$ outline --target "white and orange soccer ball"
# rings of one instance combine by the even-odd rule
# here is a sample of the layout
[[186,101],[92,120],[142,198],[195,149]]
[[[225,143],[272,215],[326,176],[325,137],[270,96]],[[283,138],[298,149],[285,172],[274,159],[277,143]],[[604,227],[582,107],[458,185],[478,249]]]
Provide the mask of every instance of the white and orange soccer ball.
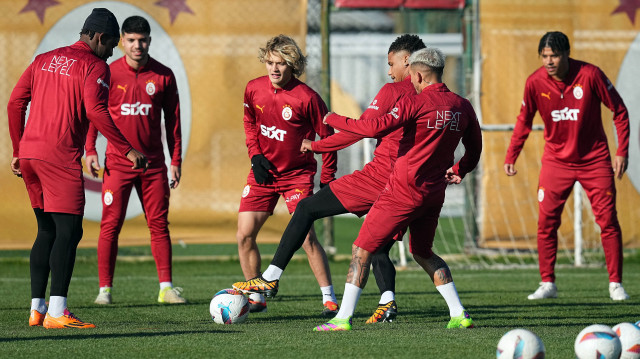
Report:
[[640,359],[640,328],[635,325],[631,323],[624,322],[616,325],[612,328],[619,338],[622,346],[621,359]]
[[513,329],[502,336],[498,344],[496,354],[497,359],[545,359],[545,348],[543,343],[539,337],[531,331],[524,329]]
[[583,329],[576,338],[574,347],[575,349],[575,353],[578,359],[616,359],[620,357],[622,347],[620,340],[615,332],[608,326],[600,324],[594,324]]
[[220,324],[236,324],[243,323],[248,318],[250,306],[247,298],[242,293],[232,289],[223,289],[216,293],[213,297],[210,303],[210,313],[214,322]]

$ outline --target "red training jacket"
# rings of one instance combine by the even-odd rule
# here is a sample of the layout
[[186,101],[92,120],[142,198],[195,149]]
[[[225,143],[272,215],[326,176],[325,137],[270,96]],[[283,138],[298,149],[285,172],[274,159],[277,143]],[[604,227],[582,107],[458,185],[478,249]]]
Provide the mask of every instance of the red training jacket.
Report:
[[[399,142],[403,132],[402,127],[378,139],[373,159],[364,166],[363,171],[375,176],[381,182],[386,182],[390,175],[398,155]],[[409,95],[415,95],[416,91],[411,82],[409,76],[405,80],[395,83],[388,83],[384,85],[361,116],[359,120],[377,118],[391,111],[395,104],[403,97]],[[312,142],[312,148],[314,152],[319,153],[330,151],[335,151],[347,147],[363,138],[346,131],[341,131],[319,141]]]
[[[165,160],[162,141],[162,130],[161,119],[164,111],[164,123],[167,145],[171,159],[171,165],[180,166],[182,159],[181,130],[179,96],[175,77],[171,69],[150,57],[146,65],[136,71],[127,62],[124,56],[110,64],[111,74],[111,88],[109,98],[109,111],[116,125],[132,145],[147,156],[150,168],[160,168],[164,166]],[[110,167],[116,166],[122,169],[131,169],[131,162],[124,156],[108,141],[106,152]],[[96,155],[95,145],[97,134],[96,128],[91,126],[87,137],[86,148],[87,155]]]
[[[9,123],[9,131],[13,146],[13,157],[42,160],[67,168],[82,169],[81,159],[90,120],[113,144],[114,149],[124,156],[133,148],[115,126],[109,114],[107,106],[109,91],[110,72],[106,62],[95,55],[85,42],[79,41],[72,45],[56,49],[37,56],[20,78],[12,93],[7,107]],[[26,107],[30,103],[29,117],[25,127]]]
[[587,166],[599,162],[606,166],[611,166],[610,154],[601,118],[601,102],[614,112],[613,120],[617,131],[618,144],[617,155],[627,157],[629,142],[629,122],[627,109],[617,91],[603,72],[597,66],[569,58],[569,72],[563,82],[556,81],[548,75],[543,66],[528,77],[525,86],[524,97],[521,108],[506,156],[505,163],[514,164],[532,128],[532,123],[535,113],[539,111],[545,126],[544,131],[545,146],[542,161],[564,166]]
[[340,131],[347,131],[362,137],[373,137],[387,134],[398,128],[403,127],[403,135],[400,141],[399,155],[394,168],[393,176],[402,180],[415,189],[428,191],[431,185],[444,185],[446,170],[454,164],[454,152],[461,139],[465,149],[465,154],[453,167],[454,172],[462,177],[474,169],[479,160],[482,149],[482,139],[480,127],[474,111],[469,101],[449,91],[445,84],[440,83],[427,86],[420,94],[403,97],[389,113],[376,119],[356,120],[333,114],[325,121]]
[[[310,176],[311,181],[317,170],[316,162],[311,152],[303,153],[299,151],[303,139],[316,140],[316,134],[323,138],[330,136],[335,131],[322,122],[324,116],[328,111],[325,104],[317,93],[305,84],[295,78],[291,79],[283,89],[276,89],[271,83],[267,75],[250,81],[246,86],[244,98],[244,126],[249,157],[262,153],[276,168],[271,170],[276,180],[295,180],[302,176]],[[335,179],[335,173],[337,169],[337,156],[335,152],[322,154],[322,169],[320,179],[322,183],[328,183]]]

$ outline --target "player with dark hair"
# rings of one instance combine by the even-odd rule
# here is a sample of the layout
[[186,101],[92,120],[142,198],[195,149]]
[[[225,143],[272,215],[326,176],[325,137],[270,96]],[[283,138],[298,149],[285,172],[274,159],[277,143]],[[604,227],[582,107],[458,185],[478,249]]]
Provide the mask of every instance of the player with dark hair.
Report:
[[[539,213],[537,239],[539,266],[542,281],[538,289],[527,298],[531,300],[557,297],[554,270],[558,245],[557,231],[560,225],[564,205],[576,181],[582,185],[591,203],[596,222],[601,227],[601,238],[609,275],[609,293],[612,300],[625,300],[629,298],[621,284],[623,266],[621,229],[617,218],[615,178],[621,179],[628,166],[629,124],[628,113],[623,101],[611,82],[599,68],[588,63],[570,58],[570,47],[568,37],[560,32],[548,32],[540,40],[538,50],[543,65],[527,78],[521,109],[505,159],[504,170],[508,176],[516,176],[515,163],[532,128],[532,122],[535,114],[538,110],[545,125],[544,134],[545,143],[538,189]],[[601,104],[606,105],[614,114],[613,121],[617,131],[618,146],[613,164],[601,118]]]
[[[256,242],[257,234],[274,209],[280,196],[284,197],[289,211],[297,213],[299,201],[313,194],[313,180],[317,165],[312,153],[302,153],[298,150],[303,139],[315,139],[317,133],[322,139],[333,134],[333,130],[321,122],[327,111],[326,105],[317,93],[296,78],[304,72],[306,59],[293,39],[283,34],[269,40],[264,48],[260,48],[259,59],[265,64],[268,75],[252,80],[247,84],[244,97],[244,124],[247,146],[252,169],[248,176],[239,208],[237,237],[240,263],[246,280],[260,276],[261,260]],[[323,294],[323,315],[333,315],[337,310],[337,302],[331,281],[330,272],[325,252],[319,243],[313,229],[307,228],[302,237],[309,262]],[[321,187],[335,179],[337,155],[335,151],[322,155]],[[266,300],[262,294],[252,293],[249,299],[252,312],[266,312]]]
[[[320,218],[349,212],[361,216],[367,213],[382,191],[392,171],[398,152],[398,142],[402,135],[402,128],[379,138],[373,160],[364,166],[362,170],[340,178],[321,190],[312,197],[302,201],[284,233],[278,249],[271,264],[263,274],[262,278],[251,283],[234,283],[235,288],[248,291],[255,291],[275,295],[281,275],[294,254],[300,247],[303,234],[312,226],[314,221]],[[411,84],[408,69],[408,58],[414,52],[426,47],[420,38],[415,35],[406,34],[398,37],[390,46],[388,53],[389,75],[394,82],[384,85],[360,118],[377,118],[391,111],[399,99],[407,95],[415,94],[415,89]],[[395,268],[389,257],[389,252],[395,241],[390,241],[372,256],[373,271],[381,294],[378,306],[366,323],[393,321],[397,315],[397,304],[395,300]],[[335,151],[347,147],[362,138],[346,131],[342,131],[317,142],[305,142],[303,148],[317,152]],[[448,293],[450,288],[444,287],[446,298],[457,298],[457,292]],[[394,235],[401,238],[404,230]],[[433,260],[440,258],[434,255]],[[454,303],[451,308],[457,307]]]
[[[432,252],[432,247],[439,216],[444,201],[447,184],[459,184],[464,176],[477,166],[482,148],[482,141],[480,127],[471,104],[465,99],[451,92],[441,80],[446,58],[439,49],[427,48],[413,53],[409,59],[409,69],[411,81],[418,95],[404,96],[390,112],[379,118],[354,120],[331,113],[325,117],[325,122],[340,131],[348,132],[360,137],[373,137],[387,134],[400,128],[404,130],[399,144],[398,157],[389,180],[370,210],[352,247],[352,257],[340,310],[334,319],[315,328],[314,331],[343,331],[352,329],[352,318],[359,298],[368,278],[372,255],[385,246],[398,231],[408,227],[410,232],[410,249],[416,262],[422,266],[445,299],[450,309],[451,318],[446,328],[471,328],[475,324],[460,302],[449,268],[443,260]],[[454,166],[454,152],[461,139],[465,149],[465,155]],[[441,287],[449,288],[445,292],[440,291]],[[455,298],[448,297],[455,291]]]
[[[84,23],[79,40],[75,44],[38,55],[22,75],[12,92],[7,108],[10,135],[13,147],[12,172],[23,179],[37,220],[38,231],[30,256],[31,290],[32,299],[29,325],[50,328],[95,328],[94,324],[81,321],[67,309],[67,295],[74,266],[77,246],[83,235],[82,223],[85,201],[81,158],[89,122],[98,128],[113,143],[114,149],[126,159],[127,166],[143,170],[148,166],[146,157],[134,149],[114,125],[107,108],[110,73],[105,60],[110,57],[119,40],[117,19],[109,10],[95,7]],[[51,285],[48,307],[45,298],[50,273]],[[25,127],[27,107],[30,103],[29,117]]]
[[[168,218],[170,188],[177,188],[181,179],[181,131],[179,97],[176,80],[172,70],[148,55],[151,40],[149,23],[144,17],[132,16],[124,20],[122,27],[122,41],[125,55],[111,64],[111,85],[109,99],[109,111],[116,125],[129,141],[149,156],[150,163],[148,171],[133,170],[126,164],[126,160],[109,140],[107,144],[102,190],[103,201],[101,227],[98,244],[99,292],[95,304],[111,304],[113,280],[118,249],[118,237],[124,221],[131,191],[135,187],[144,211],[151,238],[151,249],[155,260],[160,286],[157,302],[162,303],[187,303],[181,295],[182,288],[172,286],[172,252]],[[100,167],[95,146],[98,130],[92,126],[87,137],[85,161],[93,176],[97,178]],[[171,184],[168,180],[162,141],[162,116],[163,112],[167,147],[171,158],[170,172]]]

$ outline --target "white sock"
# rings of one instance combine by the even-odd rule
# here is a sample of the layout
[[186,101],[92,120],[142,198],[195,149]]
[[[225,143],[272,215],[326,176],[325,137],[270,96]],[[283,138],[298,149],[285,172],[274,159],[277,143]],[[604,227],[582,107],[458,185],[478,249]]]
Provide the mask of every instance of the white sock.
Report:
[[160,282],[160,290],[164,290],[163,289],[168,287],[171,288],[173,287],[172,282]]
[[45,298],[32,298],[31,303],[31,310],[35,310],[39,312],[41,314],[45,314],[47,311],[47,307],[45,302]]
[[274,265],[269,265],[262,275],[262,278],[266,280],[266,281],[270,281],[279,280],[283,272],[283,270],[278,267]]
[[395,295],[393,291],[384,291],[386,292],[382,293],[379,303],[380,304],[385,304],[391,301],[394,301],[395,299]]
[[463,306],[458,295],[454,282],[451,282],[443,285],[435,286],[445,300],[449,308],[451,317],[456,317],[462,314],[464,310]]
[[329,301],[336,303],[338,302],[332,285],[329,286],[321,287],[320,288],[323,295],[323,304]]
[[64,311],[67,307],[67,297],[57,296],[50,296],[48,312],[50,316],[56,318],[61,317],[64,313]]
[[258,293],[251,293],[249,297],[252,301],[257,302],[261,302],[261,303],[266,301],[265,297],[262,294]]
[[111,293],[111,291],[112,287],[100,287],[99,292],[100,293]]
[[346,283],[341,305],[338,313],[335,318],[340,319],[347,319],[354,314],[357,303],[362,292],[362,289],[350,283]]

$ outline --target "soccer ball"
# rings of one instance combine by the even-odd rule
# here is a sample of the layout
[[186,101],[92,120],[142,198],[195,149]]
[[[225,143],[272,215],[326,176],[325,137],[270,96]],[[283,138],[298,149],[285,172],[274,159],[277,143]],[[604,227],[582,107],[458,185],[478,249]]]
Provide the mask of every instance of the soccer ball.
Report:
[[620,323],[613,327],[613,331],[617,334],[620,340],[622,347],[621,359],[640,359],[640,328],[631,323]]
[[578,359],[608,359],[619,358],[621,353],[621,344],[620,340],[614,331],[609,326],[598,324],[594,324],[583,329],[576,338],[575,345],[575,353]]
[[210,303],[210,313],[214,322],[220,324],[236,324],[244,322],[248,317],[250,305],[246,297],[241,293],[233,289],[223,289],[214,295]]
[[497,359],[545,359],[545,348],[543,343],[537,335],[530,331],[523,329],[513,329],[502,336],[498,344],[496,354]]

